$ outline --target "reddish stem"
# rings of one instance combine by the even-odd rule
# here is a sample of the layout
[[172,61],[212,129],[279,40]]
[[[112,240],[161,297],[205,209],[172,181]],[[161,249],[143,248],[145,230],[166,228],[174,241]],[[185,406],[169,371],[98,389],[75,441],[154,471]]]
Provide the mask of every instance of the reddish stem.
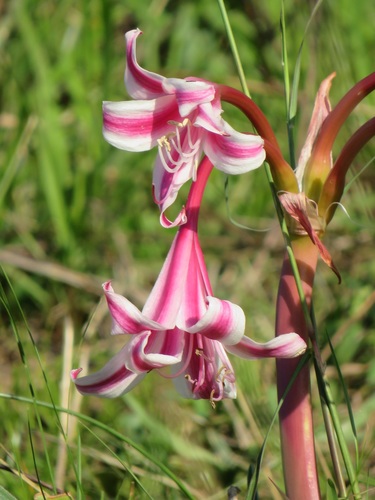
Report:
[[197,232],[198,218],[199,212],[202,199],[206,185],[213,168],[211,161],[205,156],[198,167],[196,180],[191,185],[186,204],[186,210],[187,222],[179,229],[182,230],[185,228]]
[[270,165],[273,179],[275,183],[276,190],[294,192],[298,192],[298,184],[293,170],[283,157],[281,150],[271,126],[266,117],[259,107],[255,104],[253,100],[241,92],[231,87],[223,85],[217,85],[222,100],[235,106],[243,112],[255,128],[258,133],[264,140],[264,145],[267,156],[267,160]]
[[223,101],[227,102],[235,106],[243,112],[251,122],[261,137],[268,140],[281,154],[281,152],[279,145],[271,126],[266,117],[259,107],[255,104],[253,100],[241,92],[231,87],[224,85],[217,85],[217,88]]
[[320,215],[325,217],[327,225],[332,218],[337,207],[336,202],[340,202],[345,186],[345,180],[348,169],[359,151],[366,145],[369,140],[375,136],[375,118],[368,121],[355,132],[347,142],[336,159],[335,163],[326,180],[319,200],[318,205]]
[[275,185],[276,191],[285,191],[293,193],[299,193],[298,183],[294,172],[279,150],[271,143],[266,138],[264,141],[264,148],[266,152],[266,159],[270,166],[273,181]]
[[305,170],[304,178],[305,192],[309,197],[317,200],[320,194],[320,190],[329,173],[331,166],[331,154],[334,142],[341,128],[354,108],[370,93],[375,89],[375,72],[363,79],[353,86],[329,114],[323,123],[317,137],[309,160]]
[[[310,395],[310,367],[306,364],[298,374],[282,405],[279,415],[282,451],[286,492],[288,500],[318,500],[320,496],[314,445],[314,433]],[[291,265],[286,254],[283,264],[278,293],[276,319],[276,335],[292,332],[296,332],[308,343],[309,338],[308,330]],[[307,236],[294,238],[293,249],[297,262],[307,304],[310,308],[313,284],[318,254],[318,249]],[[276,360],[277,372],[277,383],[279,400],[283,395],[288,385],[295,372],[300,358]]]

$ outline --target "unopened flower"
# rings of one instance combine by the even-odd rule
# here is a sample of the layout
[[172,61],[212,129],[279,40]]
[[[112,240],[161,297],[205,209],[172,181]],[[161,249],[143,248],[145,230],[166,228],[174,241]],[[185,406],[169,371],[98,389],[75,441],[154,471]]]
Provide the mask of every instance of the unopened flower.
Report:
[[154,166],[153,181],[155,202],[160,206],[162,224],[168,226],[177,225],[186,221],[183,210],[172,224],[163,213],[175,200],[181,186],[190,179],[195,180],[197,167],[203,153],[207,155],[215,167],[229,174],[241,174],[258,167],[263,163],[265,156],[262,138],[255,135],[239,133],[221,118],[222,109],[217,89],[213,83],[193,78],[179,79],[166,77],[145,70],[138,65],[136,58],[136,40],[141,31],[137,29],[126,33],[126,58],[125,83],[128,93],[135,100],[122,102],[103,102],[103,133],[106,140],[115,147],[129,151],[145,151],[158,146],[158,155]]

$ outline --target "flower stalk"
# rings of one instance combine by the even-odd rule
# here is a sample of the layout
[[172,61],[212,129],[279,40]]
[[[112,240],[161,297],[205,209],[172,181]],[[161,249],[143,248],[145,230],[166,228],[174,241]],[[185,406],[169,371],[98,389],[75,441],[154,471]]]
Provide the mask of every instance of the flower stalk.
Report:
[[[279,414],[286,494],[291,500],[298,499],[315,500],[320,498],[320,494],[314,447],[314,433],[310,395],[310,379],[309,366],[305,365],[298,374],[293,385],[286,396]],[[279,286],[276,310],[276,335],[280,336],[291,329],[298,332],[307,343],[309,338],[309,328],[301,302],[289,255],[285,254]],[[319,252],[315,246],[308,237],[292,237],[292,243],[293,251],[297,264],[307,306],[310,307],[314,277]],[[286,388],[298,365],[298,359],[291,360],[277,360],[277,384],[279,399],[284,393]]]

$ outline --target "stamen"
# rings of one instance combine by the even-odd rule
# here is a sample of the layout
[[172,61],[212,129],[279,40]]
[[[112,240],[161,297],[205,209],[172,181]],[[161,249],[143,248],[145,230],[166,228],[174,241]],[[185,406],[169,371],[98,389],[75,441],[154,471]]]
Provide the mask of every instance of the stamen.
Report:
[[[225,377],[226,379],[228,374],[229,375],[231,372],[227,367],[223,366],[219,369],[219,370],[216,376],[216,381],[224,384]],[[220,378],[222,374],[224,375],[222,376],[224,377]]]
[[164,148],[165,147],[169,152],[171,149],[169,141],[170,136],[171,137],[170,133],[169,135],[166,135],[157,140],[158,144],[158,145],[160,148]]
[[196,348],[198,349],[195,350],[195,354],[198,356],[200,356],[207,361],[207,362],[212,363],[212,359],[211,359],[204,354],[203,349]]
[[190,375],[189,374],[185,374],[184,378],[193,385],[197,383],[197,379],[192,379]]
[[214,400],[215,389],[213,389],[210,394],[210,403],[213,409],[216,409],[216,405],[215,401],[218,399],[215,398]]
[[[157,141],[159,150],[159,155],[164,168],[168,172],[173,174],[186,163],[193,161],[193,180],[196,180],[196,172],[198,164],[198,155],[200,150],[201,140],[199,136],[195,142],[194,142],[191,129],[192,125],[191,121],[186,117],[182,122],[170,121],[167,123],[175,127],[175,131],[164,136]],[[186,131],[184,136],[181,136],[181,132],[182,128]],[[177,153],[177,159],[174,158],[174,153]]]
[[171,168],[168,164],[164,156],[164,150],[169,158],[171,159],[170,154],[167,149],[166,149],[163,147],[159,147],[159,156],[163,165],[163,166],[168,173],[172,173],[173,174],[180,166],[180,164],[176,164],[175,167],[176,168]]

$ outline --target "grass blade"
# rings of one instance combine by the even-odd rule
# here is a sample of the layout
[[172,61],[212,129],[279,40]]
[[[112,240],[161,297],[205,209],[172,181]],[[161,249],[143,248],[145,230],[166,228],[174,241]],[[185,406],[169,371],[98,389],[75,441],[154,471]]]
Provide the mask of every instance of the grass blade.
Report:
[[50,403],[26,397],[4,393],[0,393],[0,398],[18,401],[23,403],[32,404],[55,411],[59,413],[66,413],[106,432],[116,438],[120,441],[125,443],[132,447],[153,463],[169,477],[173,480],[173,481],[185,495],[189,500],[194,500],[194,498],[180,479],[163,463],[154,457],[147,451],[133,441],[117,431],[97,420],[84,414],[65,408],[55,406]]

